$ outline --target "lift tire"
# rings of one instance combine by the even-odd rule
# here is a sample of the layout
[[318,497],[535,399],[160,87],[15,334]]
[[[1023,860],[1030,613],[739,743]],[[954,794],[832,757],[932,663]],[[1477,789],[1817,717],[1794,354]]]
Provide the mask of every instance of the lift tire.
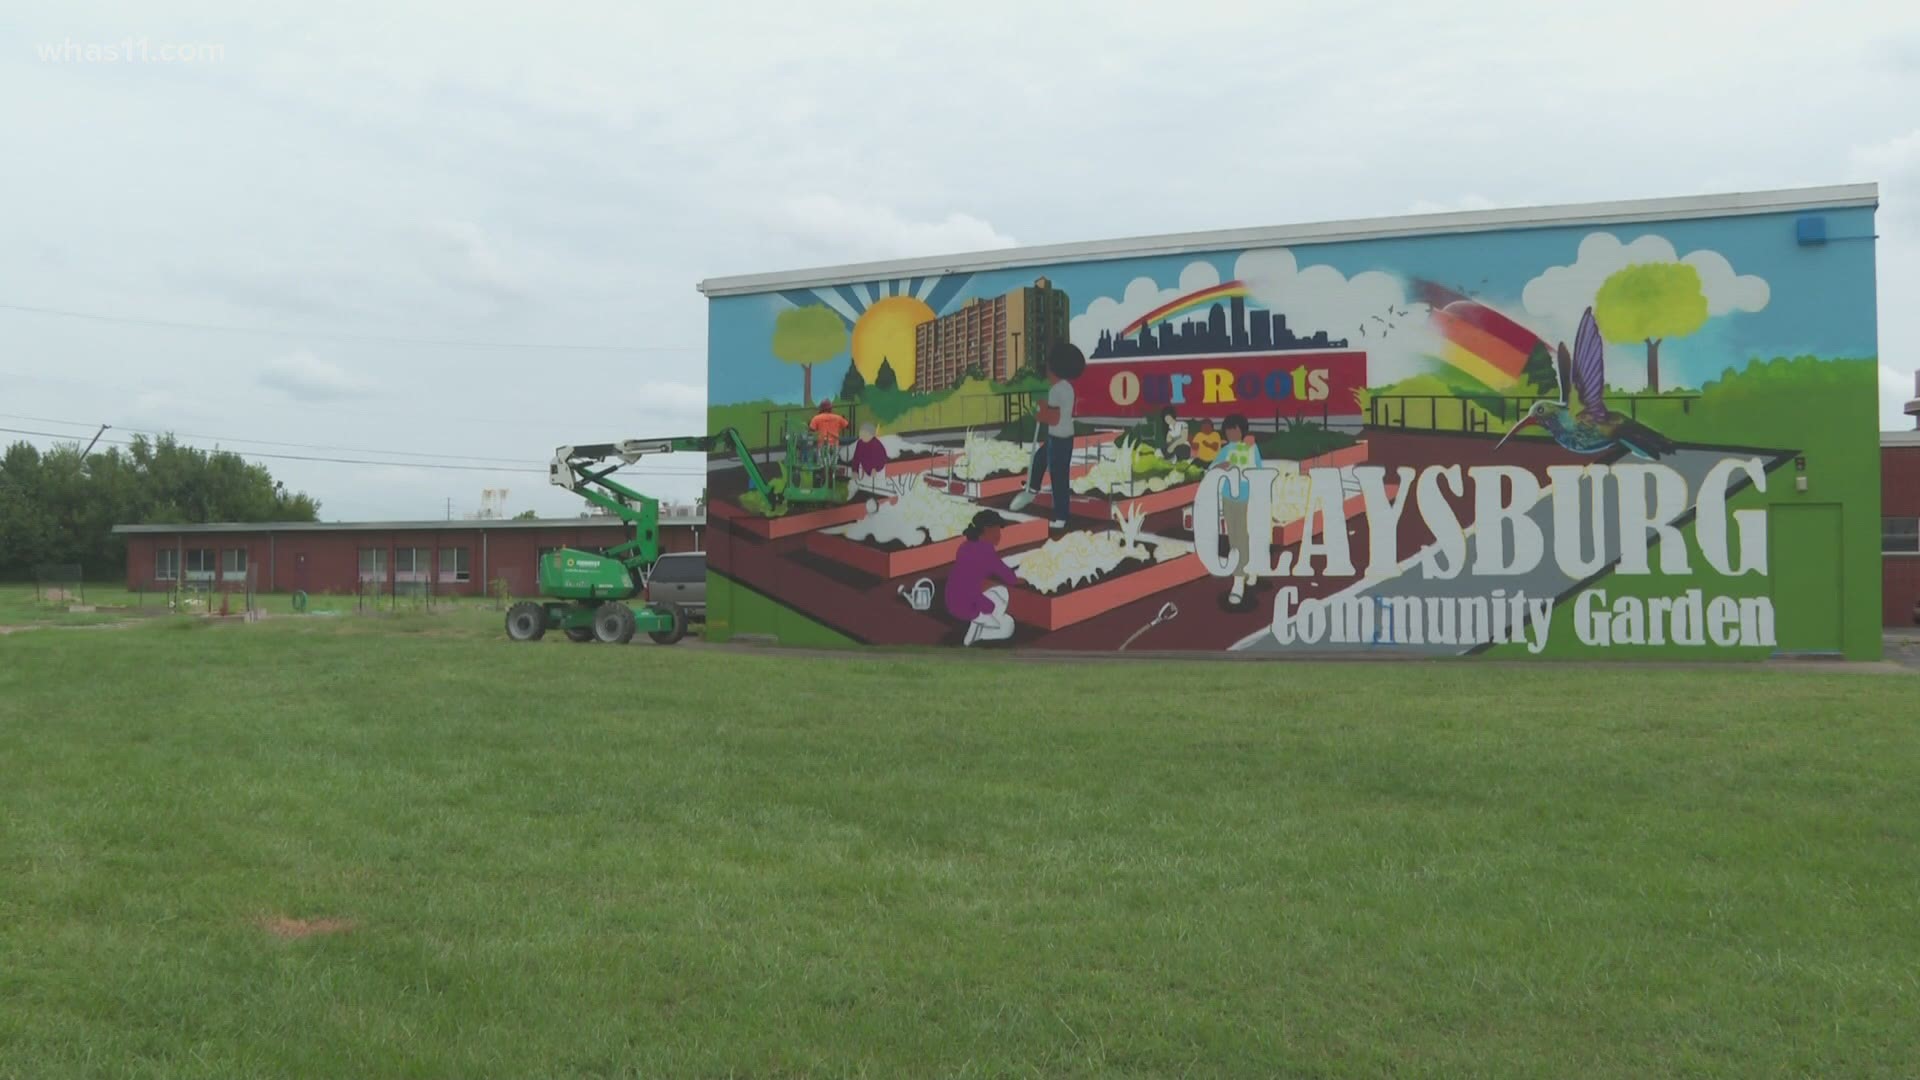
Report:
[[596,609],[592,617],[592,627],[594,636],[597,641],[608,644],[625,644],[630,642],[636,630],[636,619],[631,609],[623,603],[609,602]]
[[591,627],[572,627],[564,629],[564,632],[569,641],[576,643],[593,643],[597,641],[594,631]]
[[671,629],[659,631],[650,631],[648,635],[656,644],[669,645],[677,644],[686,634],[688,622],[684,609],[677,605],[658,605],[654,610],[661,613],[670,615],[673,621]]
[[547,627],[547,615],[544,606],[534,601],[521,601],[509,607],[505,619],[507,633],[510,639],[517,642],[538,642],[545,634]]

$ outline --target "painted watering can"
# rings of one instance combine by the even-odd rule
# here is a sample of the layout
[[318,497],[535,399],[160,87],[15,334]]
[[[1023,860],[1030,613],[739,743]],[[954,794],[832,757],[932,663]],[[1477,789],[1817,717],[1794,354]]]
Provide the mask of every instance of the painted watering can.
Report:
[[897,594],[905,598],[914,611],[923,612],[930,610],[935,596],[935,586],[930,578],[923,577],[914,582],[911,587],[901,586],[897,588]]

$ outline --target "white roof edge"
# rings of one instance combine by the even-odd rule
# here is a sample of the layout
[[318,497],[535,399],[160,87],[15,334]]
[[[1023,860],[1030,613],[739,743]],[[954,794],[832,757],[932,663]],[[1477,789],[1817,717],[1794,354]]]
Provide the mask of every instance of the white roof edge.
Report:
[[[628,527],[615,516],[603,515],[583,518],[531,519],[471,519],[408,521],[333,522],[248,522],[117,524],[112,527],[111,533],[124,535],[149,534],[331,532],[431,532],[487,530],[551,529],[581,527]],[[705,515],[671,516],[662,514],[658,520],[661,526],[696,526],[705,524]]]
[[1677,220],[1878,205],[1878,185],[1872,182],[1776,190],[1465,211],[1196,232],[1015,248],[705,279],[696,286],[708,298],[897,277],[994,270],[1073,261],[1094,261],[1302,243],[1322,243],[1572,225]]
[[1920,447],[1920,430],[1912,431],[1884,431],[1880,433],[1880,444],[1883,448],[1888,447]]

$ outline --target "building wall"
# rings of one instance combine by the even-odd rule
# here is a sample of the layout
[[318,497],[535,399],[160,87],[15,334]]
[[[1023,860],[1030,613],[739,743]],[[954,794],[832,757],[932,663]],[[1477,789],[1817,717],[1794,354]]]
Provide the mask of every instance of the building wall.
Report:
[[[1882,447],[1882,476],[1881,513],[1883,517],[1920,519],[1920,445]],[[1883,621],[1885,626],[1912,626],[1920,622],[1920,554],[1883,553]]]
[[[560,547],[598,550],[630,540],[631,530],[621,525],[569,524],[542,528],[365,530],[352,528],[238,533],[131,534],[126,537],[128,590],[163,591],[173,584],[156,574],[159,551],[212,550],[218,567],[225,551],[244,550],[255,589],[280,592],[351,593],[359,586],[362,549],[381,551],[379,582],[383,589],[430,579],[435,591],[443,595],[479,595],[488,591],[488,582],[505,579],[510,593],[523,596],[537,594],[537,558],[542,549]],[[661,528],[662,552],[699,551],[702,531],[698,526],[668,525]],[[468,581],[440,576],[443,560],[451,571],[455,560],[442,558],[446,549],[467,549]],[[400,549],[426,549],[426,571],[409,574],[399,569]],[[240,587],[247,582],[238,577],[215,582]]]
[[[1873,206],[1860,192],[1772,211],[1750,196],[1635,219],[1632,203],[1557,222],[1213,250],[1179,237],[1161,254],[994,266],[952,271],[870,269],[858,280],[798,279],[768,291],[709,282],[709,405],[718,419],[790,402],[801,381],[769,346],[778,313],[817,305],[848,324],[852,363],[867,372],[883,349],[903,377],[882,432],[959,449],[963,437],[1011,464],[1014,487],[922,485],[900,504],[882,487],[867,508],[794,504],[775,520],[741,502],[737,470],[710,463],[710,615],[715,632],[774,633],[796,625],[858,643],[964,646],[970,622],[948,608],[988,602],[956,565],[952,529],[983,508],[1019,516],[995,541],[1019,578],[1008,590],[1013,636],[998,647],[1235,650],[1296,654],[1382,650],[1410,656],[1762,658],[1780,653],[1877,657],[1882,636]],[[1063,528],[1050,537],[1052,486],[1021,513],[1010,506],[1027,444],[978,417],[1028,411],[1040,387],[954,383],[944,326],[967,328],[1042,277],[1068,302],[1066,334],[1091,361],[1074,383],[1079,419],[1102,430],[1077,444]],[[1198,426],[1244,416],[1264,464],[1239,474],[1170,460],[1158,416],[1168,407]],[[1220,536],[1234,492],[1252,499],[1246,535]],[[1112,448],[1121,435],[1149,442],[1123,458]]]

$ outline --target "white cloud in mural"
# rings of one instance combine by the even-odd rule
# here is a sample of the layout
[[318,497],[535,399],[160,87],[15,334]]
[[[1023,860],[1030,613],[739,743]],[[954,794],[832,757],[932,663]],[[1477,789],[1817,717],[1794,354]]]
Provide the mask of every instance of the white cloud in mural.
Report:
[[1192,262],[1184,268],[1176,285],[1164,288],[1152,277],[1137,277],[1130,282],[1119,299],[1100,297],[1092,301],[1085,312],[1071,320],[1069,334],[1071,341],[1090,355],[1102,331],[1117,331],[1138,317],[1188,294],[1220,284],[1221,280],[1216,268],[1205,262]]
[[1582,239],[1573,264],[1550,267],[1530,281],[1523,290],[1522,302],[1536,329],[1552,339],[1571,341],[1584,311],[1591,305],[1603,282],[1614,272],[1633,264],[1686,262],[1698,271],[1710,318],[1738,311],[1755,312],[1765,308],[1771,295],[1767,282],[1759,276],[1737,274],[1728,260],[1716,251],[1701,249],[1680,257],[1671,243],[1658,235],[1644,235],[1625,245],[1611,233],[1595,232]]
[[832,195],[814,194],[793,197],[777,205],[771,215],[771,224],[784,233],[830,254],[826,257],[860,260],[926,256],[1001,249],[1017,246],[1017,240],[998,231],[990,222],[956,211],[936,220],[914,220],[887,206],[849,201]]
[[[1425,358],[1437,351],[1440,344],[1428,325],[1426,305],[1408,301],[1404,283],[1393,275],[1371,270],[1348,277],[1325,263],[1301,267],[1290,249],[1276,248],[1245,252],[1235,261],[1233,278],[1248,285],[1250,305],[1287,315],[1290,325],[1304,335],[1325,329],[1331,338],[1347,338],[1350,346],[1368,354],[1368,382],[1375,384],[1394,381],[1430,368]],[[1162,287],[1154,278],[1140,277],[1130,282],[1120,298],[1098,297],[1070,324],[1070,338],[1090,354],[1103,331],[1116,331],[1146,313],[1194,292],[1221,284],[1220,274],[1210,263],[1198,261],[1186,265],[1176,286]]]
[[1408,301],[1402,279],[1381,271],[1364,271],[1349,278],[1326,263],[1300,267],[1290,250],[1278,248],[1245,252],[1235,263],[1235,277],[1247,284],[1252,301],[1264,308],[1286,313],[1290,323],[1304,333],[1325,329],[1332,338],[1347,337],[1350,347],[1364,349],[1368,355],[1368,382],[1375,385],[1406,377],[1429,367],[1424,358],[1438,350],[1439,341],[1429,327],[1427,305]]

